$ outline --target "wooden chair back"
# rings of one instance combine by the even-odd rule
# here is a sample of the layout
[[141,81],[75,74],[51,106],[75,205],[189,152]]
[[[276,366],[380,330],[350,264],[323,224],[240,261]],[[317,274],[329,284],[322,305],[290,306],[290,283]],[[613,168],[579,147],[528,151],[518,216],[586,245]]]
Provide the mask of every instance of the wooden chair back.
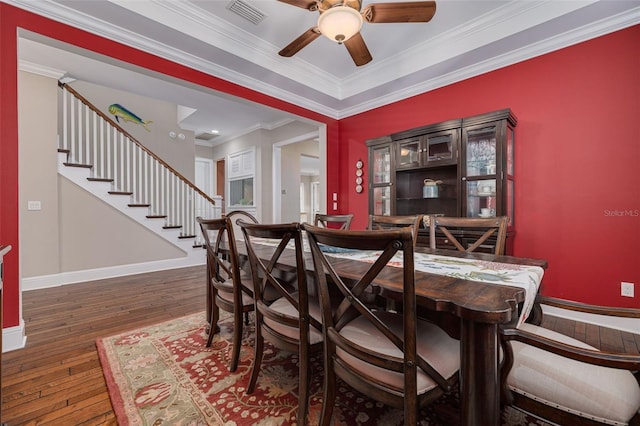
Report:
[[[254,391],[261,365],[263,352],[263,342],[265,338],[277,347],[299,355],[299,391],[298,424],[306,424],[310,367],[309,353],[322,350],[322,325],[317,301],[314,316],[310,312],[310,298],[305,269],[301,227],[298,223],[282,224],[252,224],[242,221],[238,221],[244,235],[253,279],[255,303],[256,339],[256,349],[252,372],[247,390],[249,394]],[[281,257],[295,256],[295,268],[284,270],[278,267]]]
[[238,240],[243,240],[244,236],[238,223],[239,219],[249,223],[260,223],[252,214],[242,210],[235,210],[226,214],[226,217],[230,220],[235,239]]
[[321,214],[316,214],[314,220],[314,226],[329,228],[346,229],[350,229],[350,225],[352,220],[354,216],[353,214],[335,215]]
[[478,218],[435,216],[428,216],[430,245],[431,248],[438,248],[437,243],[438,235],[443,234],[446,242],[455,246],[458,251],[465,252],[472,252],[481,247],[486,248],[496,255],[505,255],[506,234],[509,218],[506,216],[491,218]]
[[207,293],[210,309],[208,347],[212,344],[213,337],[218,327],[219,309],[233,313],[234,317],[233,344],[230,371],[235,371],[238,364],[243,326],[242,315],[245,314],[245,323],[248,323],[248,312],[253,311],[253,293],[249,285],[250,283],[241,272],[235,237],[230,219],[226,217],[215,219],[206,219],[199,217],[197,219],[204,239],[207,252],[207,261],[209,285]]
[[414,247],[416,246],[418,238],[418,234],[422,217],[418,215],[392,216],[378,215],[370,215],[369,217],[368,230],[379,230],[392,229],[402,227],[410,227],[412,234]]
[[[325,379],[322,417],[319,424],[330,425],[334,401],[337,376],[359,391],[383,403],[404,409],[404,424],[417,424],[418,407],[430,402],[447,390],[451,384],[448,374],[446,378],[417,350],[418,322],[416,308],[413,236],[411,229],[407,226],[390,230],[368,231],[347,231],[322,228],[305,225],[314,264],[314,274],[321,300],[325,347]],[[399,277],[403,284],[402,300],[403,304],[402,314],[372,309],[366,299],[377,278],[396,254],[402,254],[401,265],[397,268]],[[361,267],[350,269],[348,281],[336,269],[343,260],[331,254],[325,255],[325,247],[344,249],[369,250],[381,253],[374,262],[361,262]],[[418,387],[417,375],[426,375],[437,384],[428,390]],[[446,346],[452,350],[446,357],[453,358],[459,357],[459,344],[451,338],[453,344]],[[419,346],[431,346],[430,342],[426,344],[423,340]],[[421,340],[425,336],[420,330]],[[458,367],[454,367],[454,377]]]

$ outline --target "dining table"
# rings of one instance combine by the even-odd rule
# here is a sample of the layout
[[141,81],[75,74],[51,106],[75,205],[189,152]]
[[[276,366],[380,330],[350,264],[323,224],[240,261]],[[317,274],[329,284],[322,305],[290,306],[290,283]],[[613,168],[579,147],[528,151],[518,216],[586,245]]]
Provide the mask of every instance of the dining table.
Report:
[[[414,252],[416,301],[419,308],[460,341],[460,351],[461,363],[459,381],[461,408],[460,419],[461,425],[500,425],[499,331],[499,327],[510,326],[516,327],[523,322],[533,309],[533,302],[541,284],[543,272],[547,267],[546,260],[509,256],[498,256],[491,254],[416,247]],[[391,261],[374,282],[381,296],[393,298],[403,293],[402,269],[394,266]],[[337,272],[343,279],[357,279],[368,266],[367,253],[338,254],[340,261],[333,264]],[[277,267],[285,272],[295,269],[294,249],[283,255]],[[258,256],[269,260],[273,247],[267,244],[253,244]],[[309,276],[313,277],[313,263],[310,252],[305,250],[305,267]],[[246,257],[245,241],[236,241],[239,257]],[[208,301],[207,310],[212,305]]]

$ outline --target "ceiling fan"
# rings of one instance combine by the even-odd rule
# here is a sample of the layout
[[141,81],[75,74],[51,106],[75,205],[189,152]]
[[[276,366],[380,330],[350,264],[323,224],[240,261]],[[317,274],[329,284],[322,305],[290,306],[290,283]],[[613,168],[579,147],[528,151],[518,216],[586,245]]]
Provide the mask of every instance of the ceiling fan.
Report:
[[357,67],[366,64],[373,59],[360,32],[363,22],[380,23],[429,22],[434,15],[436,10],[435,1],[375,3],[369,5],[361,12],[361,0],[279,0],[279,1],[314,12],[318,11],[320,15],[316,26],[309,29],[280,51],[279,55],[286,57],[291,57],[322,34],[339,44],[344,44]]

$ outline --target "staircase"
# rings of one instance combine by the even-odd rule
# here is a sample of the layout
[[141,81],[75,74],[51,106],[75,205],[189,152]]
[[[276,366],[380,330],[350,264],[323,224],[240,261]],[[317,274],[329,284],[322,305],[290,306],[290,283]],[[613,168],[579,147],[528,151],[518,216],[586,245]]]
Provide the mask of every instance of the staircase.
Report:
[[221,217],[221,200],[218,196],[218,203],[206,194],[130,135],[108,116],[100,111],[72,88],[60,82],[61,91],[60,136],[58,151],[58,173],[181,249],[195,263],[204,263],[204,252],[201,248],[203,240],[196,220],[198,216],[210,218]]

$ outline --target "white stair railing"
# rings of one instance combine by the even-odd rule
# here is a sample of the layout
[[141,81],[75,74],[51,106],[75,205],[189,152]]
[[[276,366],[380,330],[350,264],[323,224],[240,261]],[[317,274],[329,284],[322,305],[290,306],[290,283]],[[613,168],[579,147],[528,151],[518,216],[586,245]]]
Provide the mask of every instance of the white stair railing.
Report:
[[199,216],[213,218],[220,216],[220,209],[215,207],[215,201],[134,138],[109,117],[96,108],[72,88],[62,83],[58,83],[61,88],[61,135],[59,148],[68,152],[68,160],[66,164],[91,166],[92,175],[91,179],[102,180],[113,180],[113,192],[131,194],[131,205],[142,206],[149,205],[149,217],[165,217],[165,227],[181,227],[180,238],[195,238],[195,245],[202,244],[200,229],[195,219]]

